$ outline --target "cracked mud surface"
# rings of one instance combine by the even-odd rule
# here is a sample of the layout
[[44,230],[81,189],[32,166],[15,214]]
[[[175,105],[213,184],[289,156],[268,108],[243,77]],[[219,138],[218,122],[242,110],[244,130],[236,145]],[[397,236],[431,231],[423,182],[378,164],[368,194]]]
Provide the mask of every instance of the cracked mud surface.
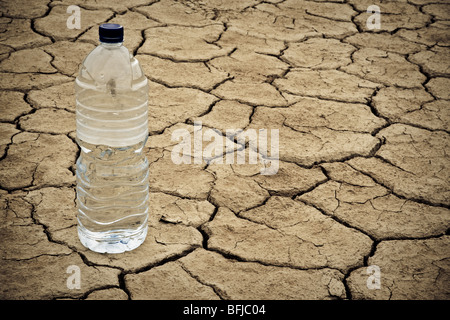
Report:
[[[450,146],[450,13],[447,1],[429,0],[380,1],[341,0],[337,1],[251,0],[238,1],[138,0],[123,1],[63,0],[1,1],[0,32],[0,299],[450,299],[450,167],[448,151]],[[97,45],[97,25],[104,22],[122,23],[125,27],[125,45],[137,57],[150,81],[149,132],[146,153],[150,163],[150,226],[148,238],[137,250],[119,255],[98,254],[83,248],[76,235],[75,162],[80,150],[75,142],[75,107],[73,85],[81,59]],[[174,165],[170,150],[178,143],[170,138],[176,129],[185,129],[194,136],[194,121],[202,121],[204,129],[215,128],[215,139],[225,139],[219,158],[240,149],[248,156],[250,146],[222,137],[227,129],[279,129],[279,173],[268,177],[260,174],[261,164],[198,163]],[[375,4],[381,8],[381,30],[367,30],[367,6]],[[81,29],[66,29],[68,5],[81,6]],[[72,265],[80,267],[81,289],[68,289],[66,268]],[[380,268],[381,289],[368,289],[368,268],[374,264]]]

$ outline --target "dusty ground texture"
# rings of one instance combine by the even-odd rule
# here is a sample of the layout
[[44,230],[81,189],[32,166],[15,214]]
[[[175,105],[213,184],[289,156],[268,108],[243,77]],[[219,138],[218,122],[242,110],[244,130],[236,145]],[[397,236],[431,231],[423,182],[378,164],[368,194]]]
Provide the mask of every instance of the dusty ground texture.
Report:
[[[76,0],[0,1],[0,299],[450,299],[450,172],[449,168],[450,98],[450,6],[446,0],[334,0],[326,1],[264,0],[216,0],[200,1],[148,0],[110,1]],[[134,251],[119,255],[96,254],[85,249],[77,239],[74,164],[80,152],[75,141],[75,114],[73,84],[82,58],[97,45],[97,26],[106,21],[125,25],[125,44],[137,57],[150,80],[149,137],[146,150],[150,165],[151,213],[149,236],[143,245]],[[171,159],[171,133],[180,128],[194,133],[194,121],[202,121],[204,129],[215,128],[219,140],[227,129],[279,129],[279,171],[275,176],[260,175],[261,164],[174,164]],[[380,30],[367,29],[367,7],[374,4],[381,8]],[[81,7],[81,29],[67,29],[68,5]],[[74,265],[81,269],[81,289],[69,289],[67,267]],[[367,285],[372,265],[380,267],[380,289],[370,289]],[[243,149],[248,154],[249,144],[232,140],[218,157]]]

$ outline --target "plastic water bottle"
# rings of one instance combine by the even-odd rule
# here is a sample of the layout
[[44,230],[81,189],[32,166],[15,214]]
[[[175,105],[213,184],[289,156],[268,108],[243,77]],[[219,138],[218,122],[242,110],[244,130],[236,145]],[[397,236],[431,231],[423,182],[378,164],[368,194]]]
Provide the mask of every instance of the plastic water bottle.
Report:
[[123,27],[117,24],[104,24],[99,27],[100,44],[83,60],[75,85],[76,103],[77,141],[81,150],[76,166],[78,221],[78,236],[84,246],[96,252],[107,253],[118,253],[135,249],[144,242],[147,232],[149,191],[148,186],[148,163],[143,151],[148,135],[148,82],[138,62],[123,45]]

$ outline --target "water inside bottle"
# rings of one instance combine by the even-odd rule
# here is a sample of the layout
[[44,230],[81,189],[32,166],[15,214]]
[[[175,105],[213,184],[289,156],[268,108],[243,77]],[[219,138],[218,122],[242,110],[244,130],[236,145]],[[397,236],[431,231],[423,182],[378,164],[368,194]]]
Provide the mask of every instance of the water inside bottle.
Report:
[[145,238],[147,229],[149,191],[148,180],[148,162],[142,151],[145,141],[132,146],[124,147],[112,147],[104,145],[94,145],[78,140],[81,150],[81,154],[77,161],[76,177],[77,181],[78,229],[81,242],[87,247],[94,251],[101,252],[116,253],[131,250],[140,245]]

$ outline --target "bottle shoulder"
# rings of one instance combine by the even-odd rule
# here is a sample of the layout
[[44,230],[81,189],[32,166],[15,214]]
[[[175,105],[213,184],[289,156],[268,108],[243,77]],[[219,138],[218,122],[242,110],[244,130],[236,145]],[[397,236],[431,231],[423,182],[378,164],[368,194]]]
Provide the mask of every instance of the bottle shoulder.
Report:
[[105,62],[116,60],[127,60],[131,59],[132,55],[131,55],[126,47],[122,45],[118,46],[106,46],[102,44],[99,44],[87,55],[83,62],[85,64],[95,63],[99,63],[101,60]]
[[130,87],[136,87],[137,83],[141,87],[147,85],[147,79],[137,59],[129,52],[127,48],[123,46],[113,47],[107,47],[100,44],[88,54],[80,66],[78,78],[78,82],[93,84],[97,87],[107,89],[112,83],[116,86],[125,88]]

